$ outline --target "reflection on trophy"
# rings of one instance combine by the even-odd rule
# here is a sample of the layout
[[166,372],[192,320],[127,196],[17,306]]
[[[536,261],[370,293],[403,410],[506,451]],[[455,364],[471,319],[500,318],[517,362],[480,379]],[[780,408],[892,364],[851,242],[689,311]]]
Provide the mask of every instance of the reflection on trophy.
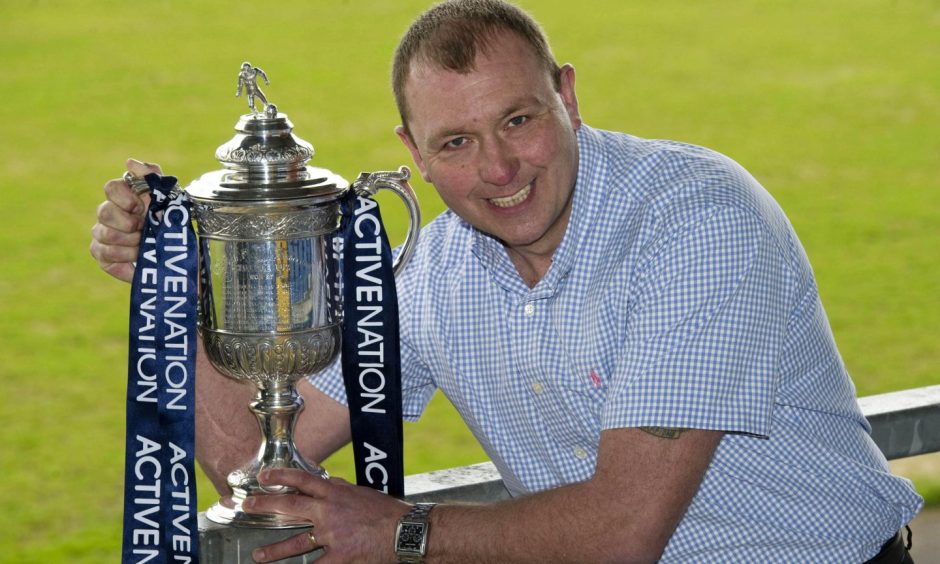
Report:
[[308,166],[314,147],[294,135],[292,123],[270,103],[262,112],[242,115],[236,126],[237,135],[217,149],[216,157],[225,168],[205,174],[185,189],[193,200],[204,266],[200,298],[200,330],[210,362],[225,376],[257,385],[257,394],[249,407],[259,421],[263,437],[256,458],[227,477],[234,494],[224,497],[206,513],[217,523],[270,528],[283,528],[310,525],[278,515],[247,514],[240,509],[245,496],[287,493],[287,489],[261,489],[256,476],[264,468],[296,467],[325,478],[328,474],[317,464],[304,460],[294,448],[292,435],[295,419],[304,404],[295,387],[296,382],[327,367],[340,351],[341,283],[333,242],[340,214],[340,200],[350,188],[358,194],[374,194],[377,189],[391,189],[405,201],[412,224],[395,266],[396,273],[410,255],[421,223],[416,198],[408,183],[409,169],[360,175],[352,187],[343,178],[325,169]]

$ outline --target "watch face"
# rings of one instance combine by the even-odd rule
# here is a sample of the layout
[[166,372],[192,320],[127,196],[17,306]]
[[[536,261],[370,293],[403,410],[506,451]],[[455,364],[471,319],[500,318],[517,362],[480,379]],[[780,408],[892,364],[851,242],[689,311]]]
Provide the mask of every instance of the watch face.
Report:
[[399,550],[405,550],[420,553],[421,551],[424,538],[424,533],[426,525],[421,523],[408,523],[406,522],[401,524],[400,534],[398,538],[398,546]]

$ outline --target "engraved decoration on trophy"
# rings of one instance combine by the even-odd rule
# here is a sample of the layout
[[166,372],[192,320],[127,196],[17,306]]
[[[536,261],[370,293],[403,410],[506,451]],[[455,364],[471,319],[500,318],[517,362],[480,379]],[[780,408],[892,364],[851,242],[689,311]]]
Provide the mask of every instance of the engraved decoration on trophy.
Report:
[[[264,71],[245,62],[239,71],[237,96],[245,89],[251,113],[240,116],[234,137],[217,149],[216,156],[224,169],[206,173],[185,188],[193,201],[205,270],[200,293],[200,331],[209,360],[224,376],[255,385],[258,393],[248,407],[259,421],[262,438],[256,457],[227,477],[233,492],[206,511],[211,521],[249,527],[284,528],[310,525],[281,515],[243,513],[241,504],[247,496],[286,493],[286,488],[262,489],[256,475],[264,468],[293,467],[326,478],[327,474],[320,466],[301,457],[292,439],[295,420],[304,403],[294,384],[328,366],[340,353],[342,312],[338,266],[333,251],[333,237],[339,225],[340,200],[348,190],[371,195],[378,189],[390,189],[404,200],[412,223],[394,266],[397,273],[411,255],[421,223],[417,201],[408,182],[409,172],[406,166],[391,172],[363,173],[352,186],[338,174],[306,164],[314,154],[313,146],[293,134],[293,124],[265,96],[256,83],[258,77],[269,83]],[[255,109],[255,97],[263,104],[262,112]]]

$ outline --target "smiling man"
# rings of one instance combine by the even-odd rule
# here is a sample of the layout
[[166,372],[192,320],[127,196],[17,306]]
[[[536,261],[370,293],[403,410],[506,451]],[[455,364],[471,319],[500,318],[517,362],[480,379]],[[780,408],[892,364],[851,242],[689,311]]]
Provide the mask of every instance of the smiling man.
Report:
[[526,40],[513,34],[490,31],[477,46],[478,56],[473,60],[467,52],[468,69],[447,69],[427,57],[414,35],[403,42],[394,72],[395,88],[404,124],[396,129],[426,181],[431,182],[451,211],[478,230],[499,240],[526,284],[534,287],[548,270],[553,254],[564,237],[570,215],[578,165],[577,130],[581,124],[575,92],[575,71],[569,64],[560,69],[540,59]]
[[[292,514],[314,522],[314,537],[302,534],[255,552],[259,561],[271,561],[323,546],[326,561],[415,562],[908,562],[899,532],[923,504],[909,482],[892,475],[874,443],[833,340],[807,259],[785,215],[765,190],[734,161],[704,148],[593,129],[580,121],[573,66],[558,66],[538,25],[517,7],[495,0],[453,0],[433,7],[414,22],[396,51],[392,83],[403,123],[396,132],[450,209],[424,228],[414,257],[399,279],[404,414],[416,421],[437,388],[452,401],[497,467],[514,500],[486,506],[413,506],[368,489],[280,469],[261,473],[264,483],[296,486],[302,494],[249,499],[246,510]],[[200,463],[221,490],[226,472],[251,455],[254,420],[232,420],[233,406],[244,405],[246,391],[220,377],[202,357],[198,381]],[[349,424],[338,366],[300,386],[309,405],[297,427],[298,446],[312,459],[321,459],[349,440]],[[91,251],[105,270],[125,280],[133,269],[141,205],[123,181],[106,184],[107,201],[100,208]],[[402,530],[424,542],[408,547],[395,530],[404,519]],[[141,175],[156,168],[129,161],[130,171]]]

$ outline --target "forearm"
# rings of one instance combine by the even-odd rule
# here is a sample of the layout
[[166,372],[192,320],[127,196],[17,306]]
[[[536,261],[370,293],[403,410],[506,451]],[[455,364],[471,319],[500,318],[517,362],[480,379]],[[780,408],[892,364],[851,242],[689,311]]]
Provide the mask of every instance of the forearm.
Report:
[[722,433],[713,431],[688,430],[666,437],[637,429],[614,429],[602,432],[597,465],[594,476],[588,481],[538,493],[524,498],[486,506],[440,506],[430,513],[429,562],[653,562],[658,560],[698,489]]
[[623,515],[622,500],[602,495],[589,481],[540,493],[524,498],[496,504],[475,506],[441,505],[432,511],[427,562],[440,563],[480,562],[484,563],[539,562],[653,562],[658,558],[671,533],[672,527],[647,527],[653,517],[637,514]]
[[248,461],[258,448],[260,441],[260,431],[257,421],[247,407],[254,395],[254,386],[232,380],[219,373],[208,360],[201,339],[199,339],[197,356],[196,399],[196,457],[201,467],[221,495],[228,493],[227,478],[228,473]]

